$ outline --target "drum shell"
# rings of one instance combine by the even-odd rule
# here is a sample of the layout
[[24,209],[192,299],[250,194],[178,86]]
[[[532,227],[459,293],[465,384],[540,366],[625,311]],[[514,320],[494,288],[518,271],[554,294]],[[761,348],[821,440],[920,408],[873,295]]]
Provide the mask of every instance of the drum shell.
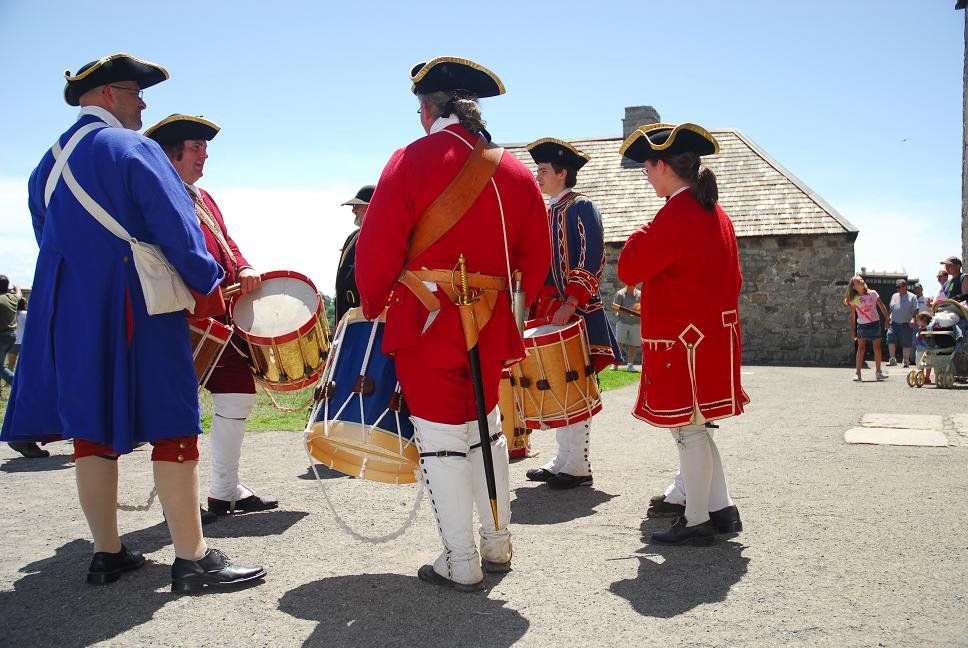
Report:
[[[419,465],[419,451],[414,441],[414,427],[401,395],[392,358],[383,354],[381,348],[384,325],[382,320],[370,321],[363,318],[359,308],[349,309],[337,328],[337,334],[319,384],[319,400],[310,417],[306,435],[307,448],[314,459],[335,470],[351,476],[387,483],[403,484],[414,483]],[[360,382],[361,374],[367,380]]]
[[[586,420],[602,409],[597,377],[590,355],[584,321],[580,319],[567,325],[539,335],[525,336],[526,357],[511,368],[512,385],[518,400],[526,427],[533,429],[555,428]],[[569,379],[569,371],[574,379]]]
[[502,430],[506,438],[510,458],[515,459],[525,457],[529,448],[531,430],[526,427],[511,382],[511,372],[509,368],[502,373],[499,396],[499,409],[501,416]]
[[189,319],[189,333],[193,356],[195,371],[200,387],[204,387],[230,339],[234,329],[212,318],[196,319]]
[[257,382],[270,389],[278,391],[291,391],[311,386],[319,379],[330,347],[328,322],[325,316],[324,304],[311,280],[302,274],[290,271],[272,271],[260,275],[263,282],[273,279],[287,278],[306,284],[317,297],[311,315],[292,330],[283,334],[269,337],[255,334],[239,324],[240,294],[235,295],[230,306],[230,314],[240,336],[245,340],[247,348],[247,360]]

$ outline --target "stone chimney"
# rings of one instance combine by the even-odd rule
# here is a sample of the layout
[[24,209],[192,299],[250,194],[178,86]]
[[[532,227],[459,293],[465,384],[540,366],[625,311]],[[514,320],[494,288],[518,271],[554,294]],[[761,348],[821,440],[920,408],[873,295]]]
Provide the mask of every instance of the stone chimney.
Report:
[[623,123],[623,139],[627,138],[633,132],[640,126],[660,122],[660,116],[654,107],[650,106],[630,106],[625,108],[625,116],[622,121]]

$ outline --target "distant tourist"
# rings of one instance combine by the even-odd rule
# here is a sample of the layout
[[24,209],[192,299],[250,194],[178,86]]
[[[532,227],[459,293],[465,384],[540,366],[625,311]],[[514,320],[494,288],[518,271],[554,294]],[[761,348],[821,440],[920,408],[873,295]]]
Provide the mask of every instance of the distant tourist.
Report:
[[946,273],[950,278],[946,282],[943,288],[944,297],[950,299],[955,299],[968,294],[968,276],[964,273],[961,259],[955,256],[951,256],[939,262],[944,265],[944,269]]
[[942,268],[937,274],[936,277],[940,287],[939,291],[934,299],[929,299],[928,305],[933,307],[934,304],[943,299],[945,299],[945,288],[949,278],[946,270]]
[[903,279],[897,279],[896,284],[897,292],[890,298],[890,324],[887,336],[890,357],[889,366],[897,365],[896,349],[899,344],[902,349],[902,357],[903,365],[906,369],[910,364],[909,360],[913,341],[913,321],[915,316],[919,311],[917,297],[908,291],[907,282]]
[[887,320],[889,313],[876,291],[869,288],[862,277],[855,275],[851,280],[845,295],[844,302],[850,309],[850,330],[852,339],[857,342],[856,363],[856,374],[853,381],[862,382],[862,377],[861,373],[868,340],[872,341],[875,361],[875,379],[879,381],[886,379],[886,375],[881,372],[882,352],[880,342],[882,328],[878,313],[879,309]]
[[14,344],[7,353],[6,360],[6,366],[10,371],[14,371],[18,360],[21,340],[25,324],[26,316],[27,300],[21,297],[17,305],[16,322],[15,340]]
[[640,311],[641,292],[632,285],[625,285],[615,293],[613,301],[613,310],[617,310],[616,338],[627,360],[627,371],[633,371],[635,358],[641,348],[641,317],[627,311]]
[[[927,342],[919,335],[917,335],[915,344],[916,350],[916,366],[922,366],[924,353],[927,349]],[[925,311],[921,311],[916,316],[916,321],[918,328],[918,332],[926,330],[932,319],[932,313]],[[932,384],[931,377],[931,365],[924,365],[924,384],[928,385]]]

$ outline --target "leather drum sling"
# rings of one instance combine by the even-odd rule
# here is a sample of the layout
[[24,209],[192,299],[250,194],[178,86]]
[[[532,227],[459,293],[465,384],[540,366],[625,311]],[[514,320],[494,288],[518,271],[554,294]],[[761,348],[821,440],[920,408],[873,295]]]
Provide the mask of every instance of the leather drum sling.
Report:
[[[441,238],[463,218],[492,178],[498,167],[504,152],[504,148],[488,148],[482,137],[477,142],[460,171],[446,188],[421,215],[411,235],[405,265],[409,263]],[[453,276],[453,270],[426,269],[412,270],[404,269],[398,281],[405,286],[431,311],[440,309],[439,299],[423,282],[434,282],[449,298],[454,299],[453,288],[450,284]],[[475,303],[474,314],[479,330],[488,322],[499,291],[507,289],[506,278],[468,272],[468,286],[482,292],[482,298]]]

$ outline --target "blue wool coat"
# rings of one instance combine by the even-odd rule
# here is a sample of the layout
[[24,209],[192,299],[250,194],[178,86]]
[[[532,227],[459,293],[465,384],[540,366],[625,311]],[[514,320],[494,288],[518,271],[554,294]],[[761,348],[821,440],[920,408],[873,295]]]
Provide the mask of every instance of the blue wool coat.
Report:
[[614,362],[622,362],[623,355],[607,319],[599,291],[605,265],[604,231],[600,214],[594,203],[582,194],[569,192],[549,208],[549,220],[552,243],[552,263],[543,288],[532,311],[533,317],[549,317],[570,297],[577,299],[576,315],[584,320],[594,367],[598,372]]
[[[28,318],[15,379],[0,436],[3,441],[36,440],[58,435],[112,446],[118,453],[129,452],[135,443],[201,433],[196,381],[184,311],[149,317],[128,242],[105,230],[78,202],[61,177],[45,209],[44,188],[55,160],[49,150],[29,179],[29,206],[39,250]],[[126,128],[103,128],[83,138],[69,159],[69,166],[80,186],[137,240],[159,245],[170,262],[192,289],[209,295],[223,279],[223,271],[208,252],[186,188],[158,144]],[[99,118],[86,113],[59,139],[62,148],[76,129]]]

